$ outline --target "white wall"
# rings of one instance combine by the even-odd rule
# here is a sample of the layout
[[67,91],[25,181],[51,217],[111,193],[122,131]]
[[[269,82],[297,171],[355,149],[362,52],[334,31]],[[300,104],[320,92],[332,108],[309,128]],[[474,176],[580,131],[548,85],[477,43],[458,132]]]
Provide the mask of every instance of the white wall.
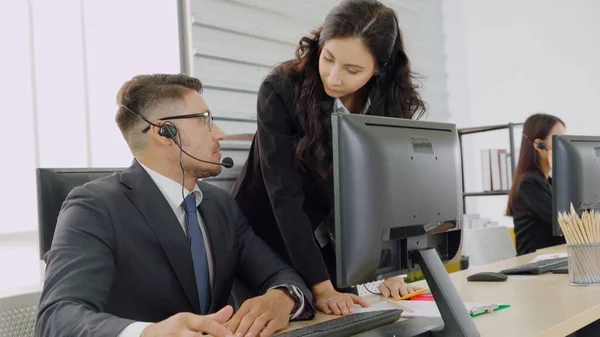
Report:
[[470,102],[469,87],[467,49],[467,44],[465,31],[464,16],[461,4],[461,0],[442,0],[442,10],[444,35],[445,65],[447,77],[448,103],[449,122],[457,124],[457,128],[471,126]]
[[19,229],[21,227],[33,228],[36,220],[36,205],[34,169],[37,160],[35,136],[35,120],[32,112],[34,106],[33,101],[32,82],[27,3],[26,1],[0,2],[0,41],[2,45],[2,56],[0,56],[0,73],[4,75],[0,83],[0,102],[3,112],[2,117],[3,121],[2,142],[0,157],[0,213],[3,217],[0,221],[0,232]]
[[177,1],[117,0],[98,0],[24,1],[10,0],[0,2],[0,40],[4,48],[0,61],[0,70],[4,79],[1,83],[3,115],[3,139],[0,184],[2,191],[0,202],[0,234],[37,230],[37,211],[35,167],[121,167],[130,165],[132,157],[114,121],[116,109],[116,93],[124,81],[139,73],[168,72],[180,72],[177,12]]
[[592,0],[496,0],[490,1],[464,0],[470,88],[472,124],[501,123],[522,119],[534,111],[543,111],[563,117],[570,131],[586,133],[598,133],[597,124],[590,121],[600,122],[600,114],[594,110],[600,106],[600,39],[597,35],[600,31],[600,1]]
[[[592,0],[444,0],[445,22],[455,22],[460,15],[463,26],[446,25],[447,40],[464,40],[466,55],[459,56],[461,51],[450,51],[449,60],[453,55],[459,59],[448,66],[449,74],[462,67],[461,62],[466,62],[465,85],[457,87],[449,84],[450,97],[462,96],[464,100],[458,108],[467,111],[458,120],[467,120],[474,126],[524,121],[530,114],[540,111],[560,116],[566,123],[568,133],[598,135],[600,122],[600,39],[597,34],[600,30],[600,1]],[[467,164],[475,172],[467,173],[467,183],[472,190],[481,189],[478,152],[479,148],[508,147],[507,133],[496,132],[488,135],[474,137],[470,140],[474,155]],[[469,211],[497,217],[503,214],[507,197],[485,197],[478,200]],[[450,104],[452,116],[461,116],[455,105]]]

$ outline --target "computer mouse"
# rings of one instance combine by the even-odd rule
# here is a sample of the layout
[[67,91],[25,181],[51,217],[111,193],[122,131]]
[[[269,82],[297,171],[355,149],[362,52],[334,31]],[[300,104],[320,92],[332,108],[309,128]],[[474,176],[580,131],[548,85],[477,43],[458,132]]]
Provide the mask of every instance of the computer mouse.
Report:
[[508,277],[505,275],[501,273],[495,272],[479,272],[481,273],[476,273],[471,275],[467,277],[467,280],[472,282],[476,281],[487,282],[491,282],[506,281]]

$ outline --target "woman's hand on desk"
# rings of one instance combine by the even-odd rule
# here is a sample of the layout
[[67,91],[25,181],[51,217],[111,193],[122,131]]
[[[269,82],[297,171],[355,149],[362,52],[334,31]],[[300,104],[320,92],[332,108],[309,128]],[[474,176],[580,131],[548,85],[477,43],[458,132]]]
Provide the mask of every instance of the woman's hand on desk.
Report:
[[399,276],[398,277],[394,277],[384,280],[379,286],[379,290],[383,297],[399,298],[414,292],[419,289],[418,288],[410,285],[405,282],[403,277]]
[[369,305],[365,300],[357,295],[337,292],[329,280],[317,284],[312,287],[313,294],[315,299],[317,309],[327,314],[342,315],[349,315],[357,303],[363,307],[368,307]]

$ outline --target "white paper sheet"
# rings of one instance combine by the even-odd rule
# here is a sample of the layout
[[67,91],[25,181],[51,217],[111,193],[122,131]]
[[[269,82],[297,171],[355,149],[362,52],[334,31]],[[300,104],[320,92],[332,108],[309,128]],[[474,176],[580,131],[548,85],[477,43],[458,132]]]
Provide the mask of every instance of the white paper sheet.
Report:
[[563,253],[542,254],[537,256],[530,261],[531,263],[544,260],[560,258],[567,257],[567,253],[565,252],[561,252]]

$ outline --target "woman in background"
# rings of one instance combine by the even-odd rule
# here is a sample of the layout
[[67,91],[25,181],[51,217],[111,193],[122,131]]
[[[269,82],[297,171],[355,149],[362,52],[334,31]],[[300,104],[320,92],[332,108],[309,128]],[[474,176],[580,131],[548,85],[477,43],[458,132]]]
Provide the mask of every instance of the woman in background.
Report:
[[[335,250],[328,234],[333,232],[333,188],[331,114],[335,112],[363,114],[412,119],[420,117],[424,111],[424,104],[417,92],[395,12],[378,1],[372,0],[344,0],[328,14],[322,26],[300,40],[295,59],[281,64],[263,81],[258,94],[257,129],[246,165],[233,191],[238,204],[256,233],[298,271],[312,289],[317,308],[326,313],[349,314],[355,304],[368,305],[357,294],[356,289],[336,289],[331,281],[336,279]],[[397,297],[413,291],[399,276],[387,279],[378,289],[384,296]]]
[[565,243],[564,238],[559,236],[553,236],[552,231],[553,216],[552,207],[551,173],[552,167],[552,136],[565,134],[565,124],[557,117],[545,114],[534,114],[527,119],[524,125],[522,141],[518,163],[509,195],[507,214],[513,217],[517,251],[517,256],[533,252],[539,249]]

